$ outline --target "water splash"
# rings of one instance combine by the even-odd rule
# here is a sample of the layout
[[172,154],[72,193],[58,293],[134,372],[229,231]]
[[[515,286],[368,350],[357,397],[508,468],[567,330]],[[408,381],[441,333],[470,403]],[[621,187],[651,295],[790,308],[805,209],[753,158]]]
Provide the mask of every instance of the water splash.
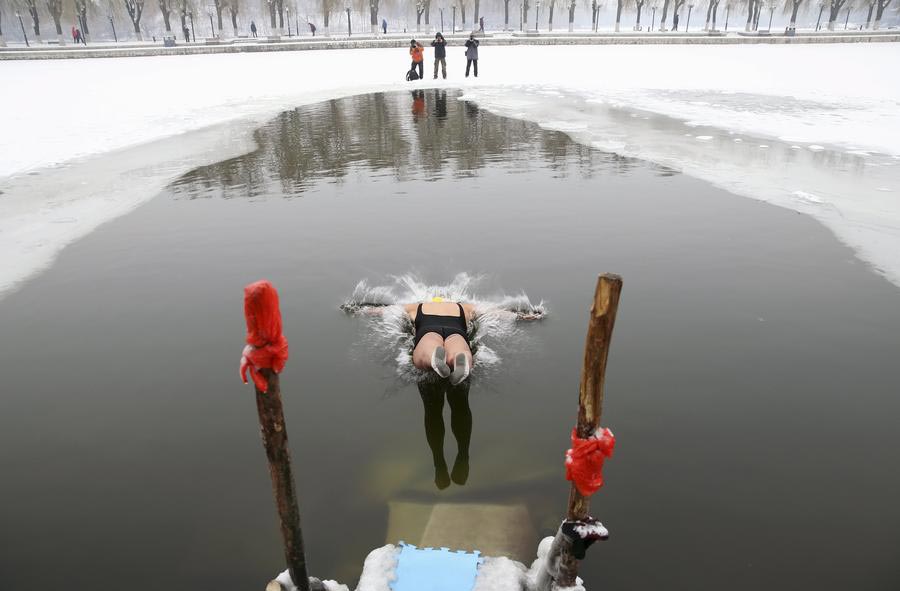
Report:
[[468,323],[468,335],[474,358],[473,377],[486,376],[500,364],[504,353],[522,349],[528,338],[520,325],[522,321],[542,319],[548,312],[545,302],[532,303],[527,294],[486,296],[477,293],[478,287],[484,283],[485,276],[459,273],[448,284],[428,284],[413,273],[391,276],[391,283],[384,285],[372,285],[365,279],[361,280],[341,307],[344,312],[367,319],[365,335],[363,339],[366,349],[375,353],[381,363],[395,365],[397,377],[410,383],[433,378],[433,372],[425,372],[413,367],[412,360],[414,330],[413,323],[402,305],[427,301],[435,296],[450,301],[470,303],[475,305],[475,318]]

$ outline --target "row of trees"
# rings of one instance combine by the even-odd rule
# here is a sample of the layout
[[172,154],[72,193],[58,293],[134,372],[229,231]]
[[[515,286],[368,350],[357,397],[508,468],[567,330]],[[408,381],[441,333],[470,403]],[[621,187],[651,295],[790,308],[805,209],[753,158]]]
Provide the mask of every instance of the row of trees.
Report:
[[[27,15],[34,38],[41,39],[41,7],[52,17],[56,35],[62,40],[64,36],[62,25],[64,11],[68,10],[86,38],[90,38],[89,11],[104,10],[112,25],[115,18],[127,16],[137,38],[142,39],[141,21],[145,14],[146,0],[108,0],[108,4],[102,5],[96,0],[0,0],[0,43],[3,38],[3,27],[9,24],[3,20],[3,3],[7,3],[7,13]],[[313,9],[321,16],[324,32],[328,32],[333,17],[349,9],[356,13],[366,12],[373,33],[379,29],[382,2],[396,3],[391,7],[414,12],[417,31],[424,27],[429,28],[436,8],[458,8],[463,30],[468,22],[477,24],[481,15],[481,0],[309,0]],[[822,0],[814,7],[806,6],[817,0],[725,0],[724,9],[732,13],[746,12],[745,30],[757,29],[761,12],[780,8],[790,15],[790,28],[795,27],[800,9],[819,9],[819,20],[827,12],[826,28],[833,30],[842,10],[867,9],[866,28],[879,29],[886,10],[894,0]],[[238,16],[246,9],[265,14],[273,34],[283,34],[290,9],[283,0],[205,0],[210,3],[205,7],[216,18],[220,36],[223,29],[224,19],[229,18],[233,35],[238,36]],[[648,9],[661,9],[658,30],[666,31],[671,19],[684,10],[686,3],[694,7],[692,0],[650,0],[649,7],[646,0],[616,0],[615,30],[620,31],[623,12],[633,10],[635,15],[634,30],[642,30],[641,15]],[[180,18],[180,31],[186,31],[195,14],[194,0],[149,0],[149,6],[155,4],[167,34],[172,34],[173,14]],[[520,22],[527,26],[531,11],[540,9],[540,0],[494,0],[496,9],[502,7],[505,28],[516,28]],[[549,29],[553,30],[555,13],[561,6],[567,13],[569,31],[574,29],[578,0],[544,0]],[[706,0],[705,30],[717,30],[721,0]],[[580,0],[589,3],[593,31],[598,28],[603,0]],[[261,1],[262,5],[252,6]]]

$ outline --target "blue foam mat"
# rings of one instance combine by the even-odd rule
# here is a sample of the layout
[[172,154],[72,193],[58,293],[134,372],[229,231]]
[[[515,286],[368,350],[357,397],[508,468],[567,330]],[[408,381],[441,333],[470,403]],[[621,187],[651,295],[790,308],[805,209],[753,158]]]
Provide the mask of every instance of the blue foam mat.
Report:
[[482,561],[477,550],[473,554],[463,551],[451,551],[447,548],[434,549],[430,548],[421,548],[401,542],[401,549],[396,568],[394,581],[390,584],[392,591],[471,591],[475,584],[478,566]]

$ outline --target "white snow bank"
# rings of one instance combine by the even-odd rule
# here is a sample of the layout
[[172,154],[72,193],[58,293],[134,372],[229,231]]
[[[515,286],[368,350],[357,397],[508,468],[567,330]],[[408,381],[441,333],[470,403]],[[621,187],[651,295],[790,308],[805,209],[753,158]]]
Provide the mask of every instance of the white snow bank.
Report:
[[[900,178],[900,78],[892,74],[900,58],[899,44],[712,46],[561,46],[491,47],[488,40],[481,47],[480,79],[462,79],[462,48],[452,47],[448,58],[451,80],[438,85],[464,87],[468,98],[497,113],[531,120],[567,133],[587,145],[664,164],[735,191],[813,215],[894,281],[900,285]],[[409,60],[403,49],[377,49],[14,62],[0,63],[4,84],[0,107],[5,116],[0,137],[0,293],[49,264],[62,247],[153,196],[165,182],[191,167],[216,158],[222,137],[208,132],[186,135],[181,158],[155,153],[148,142],[237,120],[254,124],[289,107],[364,92],[410,89],[402,79]],[[866,164],[864,183],[845,167],[830,171],[826,161],[840,152]],[[72,161],[144,143],[140,160],[127,152],[91,163]],[[819,157],[824,166],[791,162],[781,156],[781,143],[794,153]],[[247,149],[247,126],[231,133],[225,152]],[[32,177],[23,173],[63,163],[70,165]],[[803,193],[817,196],[822,203],[796,197]]]

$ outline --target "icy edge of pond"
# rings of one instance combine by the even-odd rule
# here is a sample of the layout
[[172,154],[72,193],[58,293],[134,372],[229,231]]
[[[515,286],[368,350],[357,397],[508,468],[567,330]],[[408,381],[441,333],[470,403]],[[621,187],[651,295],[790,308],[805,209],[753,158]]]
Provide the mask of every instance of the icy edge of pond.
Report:
[[[900,286],[900,197],[900,156],[867,152],[856,147],[820,146],[796,137],[777,138],[740,133],[729,127],[722,116],[718,123],[704,124],[670,116],[663,108],[655,110],[655,98],[643,103],[640,92],[633,93],[630,102],[611,98],[612,93],[601,94],[540,86],[521,85],[514,94],[503,88],[469,88],[459,99],[470,101],[497,115],[535,122],[545,129],[562,132],[578,143],[600,150],[653,163],[705,181],[733,193],[809,215],[829,229],[844,244],[893,284]],[[799,122],[796,117],[782,117],[785,133],[798,126],[814,126],[836,117],[833,106],[821,105],[810,107]],[[676,93],[667,93],[667,100],[686,105],[697,93],[687,93],[676,99]],[[897,121],[891,128],[900,130],[900,108],[891,116]],[[702,94],[713,100],[724,93],[711,91]],[[775,112],[782,99],[772,98]],[[852,116],[840,125],[852,125]]]

